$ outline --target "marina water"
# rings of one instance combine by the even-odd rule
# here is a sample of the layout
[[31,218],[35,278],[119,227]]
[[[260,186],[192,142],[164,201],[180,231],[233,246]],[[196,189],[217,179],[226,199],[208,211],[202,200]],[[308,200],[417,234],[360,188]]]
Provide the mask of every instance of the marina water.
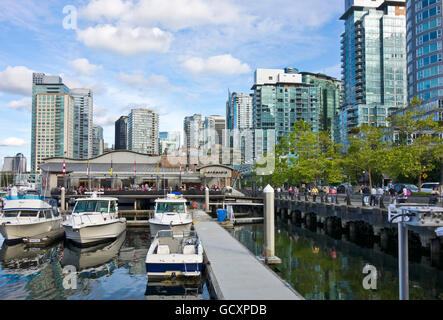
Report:
[[[148,281],[145,266],[145,259],[151,241],[149,231],[141,229],[127,229],[120,237],[113,241],[86,248],[80,248],[65,241],[59,242],[47,248],[26,248],[22,243],[10,247],[0,238],[0,299],[28,299],[35,300],[42,299],[53,300],[64,299],[79,300],[83,299],[109,300],[182,299],[210,299],[205,278],[203,277],[194,281],[177,280],[173,281]],[[77,281],[72,281],[70,268],[74,268]]]
[[[360,246],[343,238],[337,239],[325,234],[323,230],[310,231],[301,225],[297,226],[289,219],[282,219],[278,217],[276,221],[275,244],[275,254],[282,260],[282,264],[272,267],[277,274],[307,299],[326,300],[398,300],[398,261],[396,255],[382,252],[376,245],[368,248]],[[409,266],[410,292],[410,299],[443,299],[443,270],[442,266],[432,267],[427,257],[422,257],[415,261],[410,261]],[[238,226],[230,232],[256,256],[263,255],[264,226],[260,225],[250,225]],[[363,273],[363,269],[367,264],[375,267],[377,271],[376,290],[364,289],[363,280],[370,273]]]

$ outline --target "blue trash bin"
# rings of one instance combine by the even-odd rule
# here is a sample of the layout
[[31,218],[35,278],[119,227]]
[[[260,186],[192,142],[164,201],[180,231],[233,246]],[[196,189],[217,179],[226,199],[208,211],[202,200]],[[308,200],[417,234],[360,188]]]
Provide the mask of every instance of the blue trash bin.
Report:
[[222,222],[226,220],[227,211],[224,209],[217,209],[217,213],[218,221],[221,222]]

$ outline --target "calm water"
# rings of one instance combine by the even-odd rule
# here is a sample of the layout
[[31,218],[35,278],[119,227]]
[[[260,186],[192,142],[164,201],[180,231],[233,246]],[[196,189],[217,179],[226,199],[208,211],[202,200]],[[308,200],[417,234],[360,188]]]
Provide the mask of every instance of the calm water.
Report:
[[[288,220],[276,219],[275,245],[276,255],[282,259],[282,264],[277,266],[275,271],[295,289],[307,299],[333,300],[340,299],[349,300],[398,299],[398,261],[396,257],[382,252],[375,248],[364,248],[345,240],[337,240],[319,231],[315,232],[296,226]],[[421,263],[410,262],[409,267],[410,291],[410,299],[443,299],[443,271],[432,266],[423,258]],[[248,225],[235,228],[231,233],[255,255],[263,255],[263,225]],[[367,263],[376,267],[378,273],[377,290],[365,290],[362,285],[363,279],[367,274],[363,274],[363,268]]]
[[[156,282],[148,281],[145,268],[145,259],[150,243],[149,232],[145,230],[129,229],[114,241],[87,248],[79,248],[67,242],[60,242],[48,248],[26,248],[23,243],[10,247],[0,239],[0,299],[71,299],[75,300],[86,299],[138,300],[151,299],[210,299],[204,278],[196,281],[170,281]],[[64,289],[63,281],[69,276],[62,270],[67,266],[74,266],[77,271],[77,289]]]

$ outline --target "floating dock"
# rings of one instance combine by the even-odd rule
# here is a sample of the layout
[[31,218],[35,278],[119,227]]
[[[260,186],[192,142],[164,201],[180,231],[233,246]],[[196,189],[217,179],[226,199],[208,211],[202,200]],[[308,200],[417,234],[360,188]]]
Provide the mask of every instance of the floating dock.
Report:
[[245,247],[208,215],[202,211],[195,211],[194,216],[195,222],[194,227],[198,234],[204,248],[204,252],[208,275],[214,295],[220,300],[304,300],[304,298],[281,279],[267,266],[261,262]]

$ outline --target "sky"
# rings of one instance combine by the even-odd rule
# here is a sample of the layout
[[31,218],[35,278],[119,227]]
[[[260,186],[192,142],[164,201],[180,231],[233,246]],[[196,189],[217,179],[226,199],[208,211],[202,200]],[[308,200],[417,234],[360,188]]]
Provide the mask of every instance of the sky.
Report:
[[196,113],[204,115],[225,115],[228,92],[250,93],[253,84],[254,72],[257,68],[276,68],[295,67],[301,71],[320,72],[340,78],[340,35],[344,30],[343,21],[338,20],[344,10],[344,0],[236,0],[81,0],[77,1],[43,0],[3,0],[0,21],[0,167],[4,157],[23,153],[30,163],[32,72],[41,72],[50,75],[60,75],[69,88],[92,88],[94,95],[94,123],[103,126],[105,143],[114,144],[114,122],[122,115],[128,115],[131,108],[148,107],[159,113],[161,131],[182,131],[184,117]]

